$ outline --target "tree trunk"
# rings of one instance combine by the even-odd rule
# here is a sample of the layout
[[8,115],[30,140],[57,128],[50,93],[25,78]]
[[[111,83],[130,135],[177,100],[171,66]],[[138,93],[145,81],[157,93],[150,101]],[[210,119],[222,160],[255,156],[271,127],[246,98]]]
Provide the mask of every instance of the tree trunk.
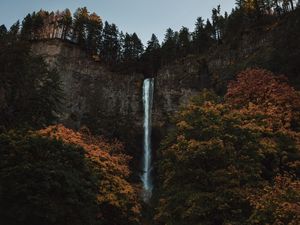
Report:
[[294,9],[294,5],[293,0],[290,0],[291,8],[293,11]]

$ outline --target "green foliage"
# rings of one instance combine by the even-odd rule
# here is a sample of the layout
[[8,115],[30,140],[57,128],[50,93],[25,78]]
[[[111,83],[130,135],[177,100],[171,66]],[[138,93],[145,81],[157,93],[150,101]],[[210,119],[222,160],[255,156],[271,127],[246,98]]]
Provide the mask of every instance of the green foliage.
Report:
[[107,22],[105,22],[104,29],[103,29],[101,46],[100,50],[100,54],[102,58],[105,63],[112,66],[117,64],[116,63],[118,62],[120,53],[120,48],[121,48],[119,40],[119,32],[117,26],[114,24],[110,24]]
[[159,41],[155,35],[156,34],[152,34],[151,39],[148,41],[146,49],[144,53],[141,58],[142,64],[142,69],[144,74],[153,75],[157,74],[158,71],[161,65],[161,54]]
[[62,98],[62,94],[59,77],[56,71],[48,69],[46,64],[41,57],[32,55],[30,51],[30,44],[20,41],[16,41],[2,45],[0,52],[0,88],[1,92],[0,113],[0,122],[1,126],[10,127],[20,127],[24,126],[39,127],[52,123],[56,120],[57,115]]
[[63,225],[67,224],[82,225],[135,225],[139,224],[140,206],[136,188],[127,181],[130,172],[127,165],[129,157],[123,153],[123,145],[116,140],[109,143],[102,137],[94,137],[90,135],[88,130],[84,129],[80,132],[75,132],[60,125],[56,125],[33,133],[22,134],[12,131],[0,134],[0,223],[10,225]]
[[8,225],[59,225],[72,224],[76,225],[91,224],[103,224],[96,217],[96,199],[97,189],[96,185],[97,177],[93,174],[88,162],[84,157],[84,152],[82,148],[68,145],[60,141],[52,140],[34,135],[21,135],[14,132],[10,132],[5,134],[0,135],[0,202],[0,223]]

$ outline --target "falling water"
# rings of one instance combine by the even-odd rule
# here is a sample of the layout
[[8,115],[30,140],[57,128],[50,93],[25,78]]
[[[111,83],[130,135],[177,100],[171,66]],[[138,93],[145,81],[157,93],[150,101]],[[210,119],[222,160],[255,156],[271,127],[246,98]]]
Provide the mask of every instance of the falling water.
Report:
[[150,198],[152,193],[153,183],[152,185],[151,174],[151,116],[152,108],[154,80],[153,78],[149,78],[144,80],[143,87],[143,94],[144,116],[144,149],[143,168],[143,172],[142,179],[144,192],[143,197],[145,202],[147,202]]

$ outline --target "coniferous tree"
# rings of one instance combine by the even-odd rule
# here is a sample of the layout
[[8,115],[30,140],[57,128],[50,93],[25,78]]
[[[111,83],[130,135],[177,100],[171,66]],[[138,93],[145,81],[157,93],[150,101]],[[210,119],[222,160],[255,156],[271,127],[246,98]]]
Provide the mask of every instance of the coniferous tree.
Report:
[[62,20],[62,34],[61,38],[64,40],[68,39],[69,34],[70,35],[72,23],[72,15],[70,10],[69,9],[65,9],[63,13]]
[[8,38],[9,40],[14,41],[18,39],[19,32],[20,28],[20,24],[19,20],[11,26],[9,31],[8,34],[9,37]]
[[126,33],[124,38],[123,55],[123,61],[125,64],[129,64],[132,60],[133,62],[133,48],[132,39],[130,34]]
[[123,55],[123,62],[128,68],[131,71],[135,70],[134,67],[135,66],[136,66],[138,61],[140,57],[143,52],[143,45],[141,41],[138,37],[136,33],[134,33],[131,35],[127,33],[126,32],[124,40]]
[[144,50],[142,42],[139,38],[137,34],[135,33],[133,33],[131,37],[133,46],[133,54],[134,60],[138,60],[141,55],[142,54]]
[[143,55],[142,56],[142,65],[144,73],[151,75],[155,75],[160,67],[161,64],[160,47],[159,41],[155,34],[152,34],[151,39],[148,41],[146,49]]
[[86,7],[82,7],[84,8],[78,8],[74,14],[73,33],[73,41],[77,42],[79,45],[83,46],[85,45],[86,35],[86,24],[88,20],[89,14],[89,13]]
[[4,41],[7,34],[7,29],[5,25],[4,24],[0,26],[0,41]]
[[211,43],[211,38],[206,31],[206,29],[203,18],[202,17],[198,17],[196,22],[194,31],[192,34],[192,47],[193,53],[197,54],[202,53],[207,49],[208,49]]
[[166,64],[172,61],[176,58],[177,46],[177,38],[175,32],[170,28],[168,28],[166,32],[164,40],[162,46],[161,55],[162,53],[162,63],[165,64]]
[[102,28],[102,21],[100,17],[95,13],[92,13],[89,17],[87,24],[87,51],[95,55],[96,54],[98,53],[100,49],[100,45]]
[[22,22],[21,37],[22,39],[26,40],[30,40],[32,39],[33,27],[33,23],[32,19],[31,14],[28,14],[24,19]]
[[102,35],[102,38],[100,54],[106,64],[111,65],[115,65],[117,62],[118,57],[120,50],[119,36],[119,32],[117,27],[114,23],[110,25],[106,20],[104,27]]
[[34,12],[32,16],[32,27],[33,35],[33,39],[40,39],[41,35],[41,29],[43,28],[44,24],[44,23],[41,13],[36,13]]
[[179,53],[180,57],[184,57],[185,56],[189,53],[190,49],[191,35],[190,37],[189,29],[186,27],[182,27],[180,31],[179,30],[178,43],[178,55]]

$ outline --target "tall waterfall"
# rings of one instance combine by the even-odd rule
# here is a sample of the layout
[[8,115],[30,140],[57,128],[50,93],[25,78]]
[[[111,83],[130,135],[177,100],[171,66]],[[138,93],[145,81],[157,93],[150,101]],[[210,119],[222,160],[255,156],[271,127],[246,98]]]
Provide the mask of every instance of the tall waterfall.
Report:
[[152,128],[151,123],[152,105],[153,99],[154,79],[153,78],[149,78],[144,80],[143,87],[143,94],[144,116],[144,147],[143,168],[143,173],[142,178],[144,193],[143,198],[144,196],[144,201],[147,202],[150,198],[152,193],[153,183],[152,185],[151,172],[151,132]]

